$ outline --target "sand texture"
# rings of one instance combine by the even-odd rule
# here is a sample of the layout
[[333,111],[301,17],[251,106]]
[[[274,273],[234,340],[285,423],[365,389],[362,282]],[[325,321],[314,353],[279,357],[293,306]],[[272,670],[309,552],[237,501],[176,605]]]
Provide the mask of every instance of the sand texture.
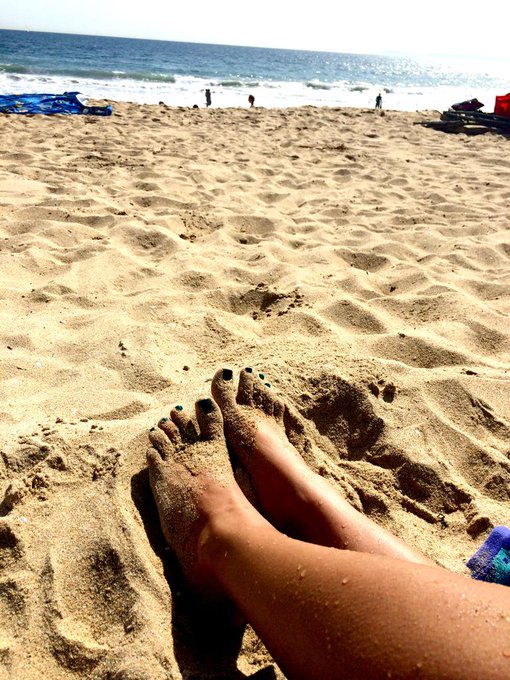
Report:
[[438,115],[350,109],[198,110],[118,104],[111,118],[2,116],[0,170],[0,679],[163,680],[173,678],[245,677],[272,663],[256,634],[248,630],[241,645],[208,621],[198,634],[177,571],[161,535],[148,487],[145,459],[148,429],[176,403],[191,408],[196,397],[208,395],[212,374],[221,366],[262,368],[275,388],[306,418],[317,448],[310,462],[344,492],[354,505],[449,569],[465,574],[464,563],[495,524],[510,524],[510,231],[510,141],[495,133],[474,136],[444,134],[412,123]]

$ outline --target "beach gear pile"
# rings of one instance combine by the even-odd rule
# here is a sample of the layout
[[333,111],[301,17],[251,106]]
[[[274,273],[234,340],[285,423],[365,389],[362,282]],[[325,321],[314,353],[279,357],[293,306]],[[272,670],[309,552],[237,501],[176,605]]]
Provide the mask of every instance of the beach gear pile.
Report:
[[0,95],[0,113],[11,114],[44,114],[48,115],[57,114],[74,114],[85,115],[108,116],[112,114],[112,108],[110,105],[104,106],[88,106],[79,100],[78,96],[79,92],[66,92],[62,94],[30,94],[8,95]]
[[479,99],[473,98],[475,99],[468,100],[458,103],[452,105],[451,108],[455,111],[476,111],[482,108],[485,105],[477,100]]
[[491,130],[510,135],[510,92],[508,94],[496,97],[494,113],[487,113],[479,110],[484,105],[476,99],[469,100],[455,104],[441,114],[439,121],[422,121],[414,123],[446,132],[463,132],[469,134],[479,134]]

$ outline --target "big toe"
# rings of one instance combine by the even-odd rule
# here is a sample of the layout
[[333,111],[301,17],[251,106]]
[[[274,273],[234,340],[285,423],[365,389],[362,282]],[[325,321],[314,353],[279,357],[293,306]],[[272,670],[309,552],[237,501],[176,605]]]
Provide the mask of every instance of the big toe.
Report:
[[236,408],[236,401],[234,384],[233,379],[233,371],[228,368],[224,368],[217,371],[212,379],[211,390],[214,399],[223,413],[229,412]]

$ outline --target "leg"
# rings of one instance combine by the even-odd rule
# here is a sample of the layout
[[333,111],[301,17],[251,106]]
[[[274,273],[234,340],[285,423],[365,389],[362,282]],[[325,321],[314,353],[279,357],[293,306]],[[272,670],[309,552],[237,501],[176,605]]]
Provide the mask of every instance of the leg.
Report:
[[241,370],[237,399],[234,392],[232,370],[222,369],[215,374],[212,384],[212,393],[223,414],[226,437],[250,477],[265,516],[279,529],[298,539],[322,545],[395,557],[429,565],[434,564],[421,554],[356,510],[323,478],[312,471],[286,437],[283,422],[285,406],[264,383],[264,378],[250,369]]
[[385,557],[323,547],[289,538],[277,531],[248,502],[221,461],[227,450],[219,432],[222,422],[214,408],[206,413],[198,406],[201,434],[197,442],[184,444],[174,425],[162,425],[171,440],[156,430],[149,435],[155,448],[148,451],[151,482],[165,535],[178,556],[186,576],[203,593],[229,596],[250,622],[286,674],[294,680],[408,678],[463,680],[505,680],[510,674],[510,589],[476,582],[440,569]]

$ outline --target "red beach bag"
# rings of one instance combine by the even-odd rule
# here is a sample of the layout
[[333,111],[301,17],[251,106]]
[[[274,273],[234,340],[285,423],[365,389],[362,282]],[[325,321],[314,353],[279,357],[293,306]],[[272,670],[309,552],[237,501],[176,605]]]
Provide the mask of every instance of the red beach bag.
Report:
[[510,93],[500,96],[496,96],[495,103],[494,114],[506,117],[510,117]]

